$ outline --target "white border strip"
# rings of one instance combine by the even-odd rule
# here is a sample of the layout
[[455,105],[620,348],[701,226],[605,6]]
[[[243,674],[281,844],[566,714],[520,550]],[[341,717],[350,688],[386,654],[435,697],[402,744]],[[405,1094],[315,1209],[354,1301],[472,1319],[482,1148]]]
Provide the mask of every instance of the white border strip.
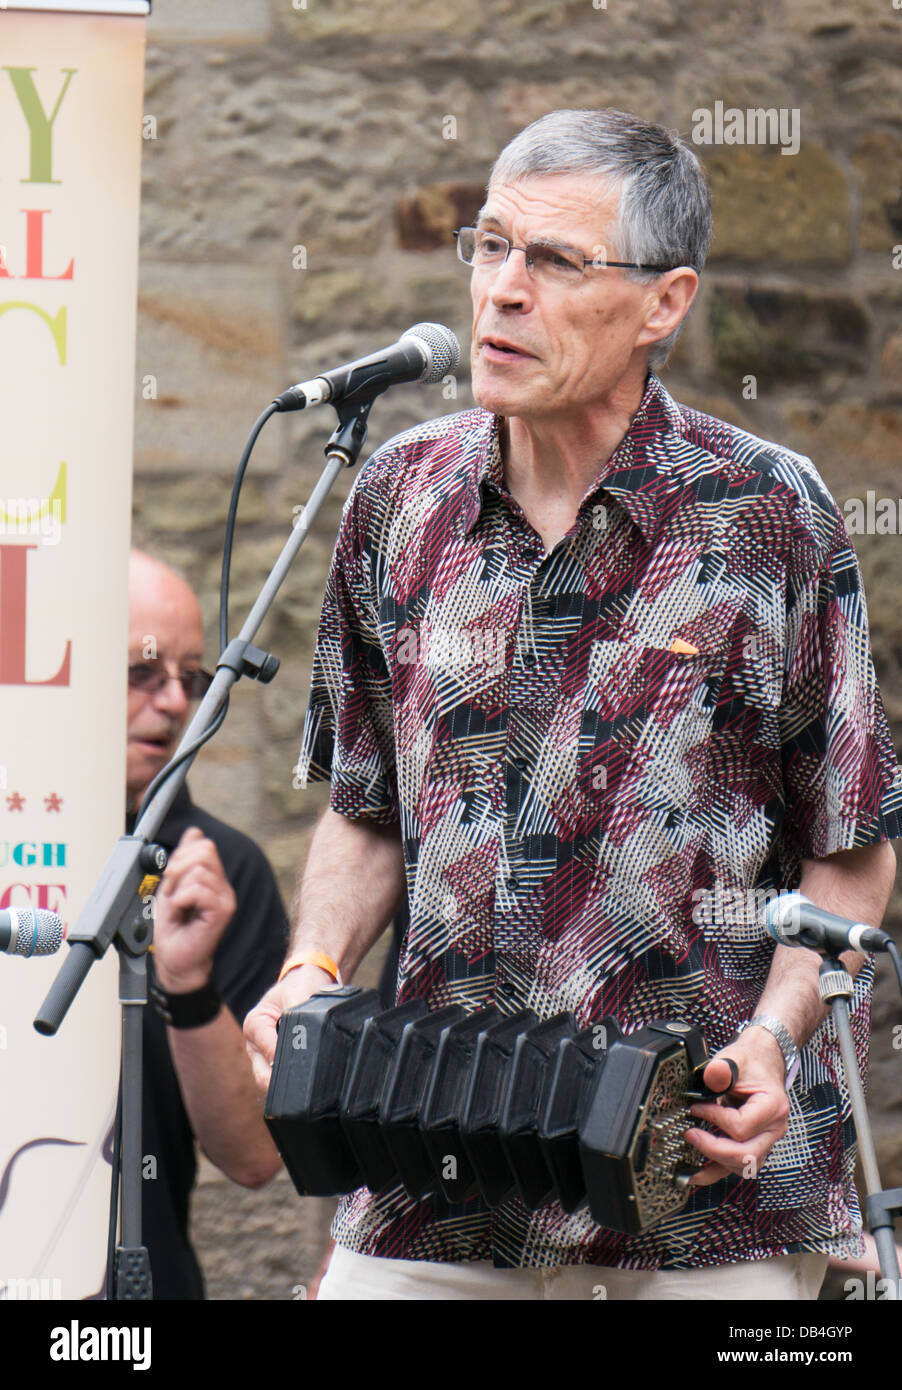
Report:
[[53,0],[0,0],[0,11],[39,11],[77,13],[96,13],[139,16],[146,17],[151,11],[151,0],[92,0]]

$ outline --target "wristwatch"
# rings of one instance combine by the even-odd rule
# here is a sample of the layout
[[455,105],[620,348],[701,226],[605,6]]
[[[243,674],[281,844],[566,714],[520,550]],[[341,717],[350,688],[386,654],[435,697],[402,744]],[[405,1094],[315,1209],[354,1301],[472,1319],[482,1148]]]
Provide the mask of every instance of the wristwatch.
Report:
[[222,1001],[213,983],[209,982],[198,990],[182,994],[170,994],[161,987],[153,977],[149,982],[149,994],[156,1011],[170,1027],[177,1029],[190,1029],[203,1026],[216,1018],[222,1007]]
[[785,1069],[784,1085],[787,1091],[791,1088],[800,1067],[800,1052],[790,1032],[780,1020],[771,1015],[759,1015],[740,1024],[734,1038],[738,1038],[749,1027],[761,1027],[768,1031],[777,1041],[784,1059]]

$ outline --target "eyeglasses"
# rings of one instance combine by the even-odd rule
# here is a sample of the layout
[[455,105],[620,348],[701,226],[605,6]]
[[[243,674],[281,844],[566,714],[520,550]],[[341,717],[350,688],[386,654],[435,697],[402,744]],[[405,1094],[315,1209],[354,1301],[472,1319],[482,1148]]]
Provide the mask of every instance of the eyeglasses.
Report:
[[189,700],[201,698],[208,691],[213,679],[212,674],[200,669],[182,672],[173,677],[153,662],[136,664],[128,667],[128,686],[130,690],[139,691],[147,695],[156,695],[172,679],[179,680],[185,695]]
[[671,266],[613,261],[607,259],[603,252],[595,257],[586,257],[579,251],[569,246],[552,243],[531,243],[524,247],[515,246],[505,237],[492,231],[470,227],[462,227],[451,234],[456,238],[458,259],[472,268],[497,270],[506,262],[512,250],[524,252],[528,272],[536,278],[549,283],[575,285],[582,280],[587,266],[597,269],[612,268],[630,268],[660,273],[675,268]]

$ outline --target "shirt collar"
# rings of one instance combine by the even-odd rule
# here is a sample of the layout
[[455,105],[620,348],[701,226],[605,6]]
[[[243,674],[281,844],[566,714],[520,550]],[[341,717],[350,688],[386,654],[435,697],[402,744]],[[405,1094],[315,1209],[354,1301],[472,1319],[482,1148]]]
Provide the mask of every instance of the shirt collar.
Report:
[[[599,490],[604,490],[619,502],[650,544],[662,523],[664,498],[673,490],[672,463],[661,443],[666,436],[682,433],[682,416],[678,406],[655,374],[650,372],[642,399],[626,433],[591,485],[580,504],[582,509]],[[504,486],[500,444],[501,416],[490,417],[483,447],[478,450],[462,498],[465,533],[471,532],[481,514],[486,487],[500,490]]]

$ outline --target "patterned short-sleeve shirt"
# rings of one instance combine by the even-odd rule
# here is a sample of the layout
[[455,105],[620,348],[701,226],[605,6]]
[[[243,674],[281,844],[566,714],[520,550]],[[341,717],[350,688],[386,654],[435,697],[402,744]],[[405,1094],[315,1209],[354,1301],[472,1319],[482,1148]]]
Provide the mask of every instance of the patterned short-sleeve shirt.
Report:
[[[762,899],[797,882],[800,862],[902,834],[896,761],[873,670],[858,566],[837,508],[809,460],[674,401],[653,373],[628,431],[583,499],[573,526],[549,553],[504,484],[499,419],[480,409],[434,420],[392,439],[362,469],[346,505],[324,600],[298,771],[302,780],[331,778],[330,806],[347,817],[400,823],[411,915],[399,964],[399,1000],[532,1011],[544,1018],[569,1008],[583,1026],[610,1014],[628,1032],[660,1017],[700,1025],[713,1053],[755,1012],[776,947],[757,922]],[[635,1237],[605,1229],[552,1203],[531,1212],[516,1199],[490,1210],[478,1197],[459,1204],[362,1189],[343,1200],[333,1229],[339,1244],[373,1255],[437,1261],[491,1259],[498,1265],[541,1266],[585,1262],[631,1268],[694,1267],[810,1249],[841,1252],[855,1242],[861,1223],[852,1181],[854,1127],[831,1020],[805,1046],[786,1133],[753,1181],[733,1176],[693,1193],[685,1210]],[[862,1068],[866,1066],[872,969],[857,979],[852,1021]]]

